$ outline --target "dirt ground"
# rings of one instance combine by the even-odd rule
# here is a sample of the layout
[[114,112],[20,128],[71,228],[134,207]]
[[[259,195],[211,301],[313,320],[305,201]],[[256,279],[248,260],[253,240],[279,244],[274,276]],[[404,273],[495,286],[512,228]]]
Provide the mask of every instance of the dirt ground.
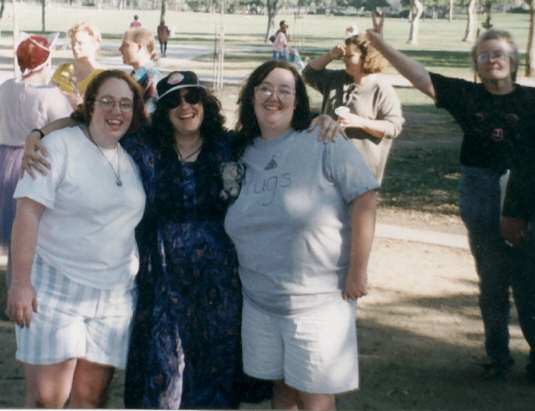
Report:
[[[467,250],[376,237],[370,264],[370,294],[359,302],[358,315],[358,339],[359,343],[361,390],[336,397],[339,410],[486,410],[533,410],[535,402],[535,383],[527,379],[524,369],[528,348],[519,329],[515,311],[512,316],[511,347],[517,365],[511,376],[505,381],[482,381],[479,376],[480,364],[484,360],[482,324],[477,304],[477,281],[472,257]],[[0,321],[0,408],[21,408],[24,398],[24,379],[21,365],[14,360],[15,346],[14,326],[6,321]],[[108,408],[122,408],[123,373],[119,371],[114,380]],[[269,402],[258,404],[243,404],[242,409],[269,409]],[[5,285],[1,283],[0,300],[5,298]]]

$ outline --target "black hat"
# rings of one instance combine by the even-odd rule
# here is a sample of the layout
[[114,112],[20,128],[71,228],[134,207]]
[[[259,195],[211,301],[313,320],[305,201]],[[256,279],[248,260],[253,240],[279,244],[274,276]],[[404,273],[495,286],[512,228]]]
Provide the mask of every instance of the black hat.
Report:
[[158,98],[160,99],[166,95],[172,92],[183,88],[194,87],[203,87],[199,82],[197,75],[191,71],[176,71],[171,73],[158,82],[157,86]]

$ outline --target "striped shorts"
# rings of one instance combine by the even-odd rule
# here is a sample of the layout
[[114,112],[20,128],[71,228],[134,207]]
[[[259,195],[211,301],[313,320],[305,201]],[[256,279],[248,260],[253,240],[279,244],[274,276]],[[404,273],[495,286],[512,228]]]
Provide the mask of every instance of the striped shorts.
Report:
[[32,312],[30,328],[16,327],[17,349],[16,358],[24,363],[40,365],[55,364],[73,358],[82,358],[89,361],[125,369],[126,359],[136,295],[133,281],[124,288],[108,290],[89,287],[75,282],[44,262],[40,256],[36,254],[32,268],[31,281],[37,296],[38,313]]

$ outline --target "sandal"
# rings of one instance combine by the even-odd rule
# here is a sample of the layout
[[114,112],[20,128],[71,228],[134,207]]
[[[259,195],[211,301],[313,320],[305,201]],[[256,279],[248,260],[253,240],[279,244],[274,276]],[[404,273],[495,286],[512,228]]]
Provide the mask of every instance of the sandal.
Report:
[[511,371],[514,365],[514,360],[511,358],[500,362],[490,361],[482,365],[483,369],[481,376],[484,380],[502,379],[506,378]]

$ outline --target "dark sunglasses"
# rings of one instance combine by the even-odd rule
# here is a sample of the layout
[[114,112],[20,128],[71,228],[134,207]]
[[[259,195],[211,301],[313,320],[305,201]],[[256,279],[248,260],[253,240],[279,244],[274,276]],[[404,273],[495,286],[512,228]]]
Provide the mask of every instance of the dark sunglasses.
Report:
[[175,93],[173,93],[162,102],[168,110],[174,109],[180,106],[183,100],[191,105],[198,104],[201,100],[201,94],[199,90],[191,89],[185,94],[181,95],[179,91]]

